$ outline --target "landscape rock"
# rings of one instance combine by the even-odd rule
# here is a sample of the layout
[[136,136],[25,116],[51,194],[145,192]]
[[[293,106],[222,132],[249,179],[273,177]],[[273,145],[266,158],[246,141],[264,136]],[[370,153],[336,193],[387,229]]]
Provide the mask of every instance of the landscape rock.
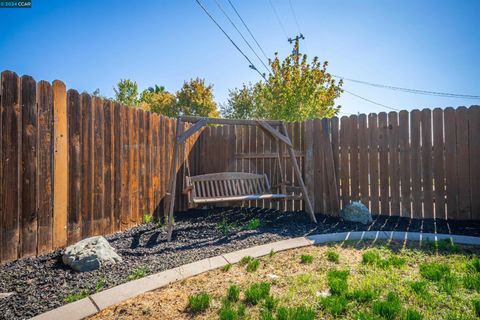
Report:
[[80,241],[73,245],[66,248],[62,258],[63,263],[71,267],[73,270],[81,272],[92,271],[97,269],[104,265],[117,263],[122,261],[122,259],[115,251],[104,237],[100,236],[95,236]]
[[340,213],[341,218],[346,221],[353,222],[359,222],[363,224],[368,224],[373,221],[371,213],[365,205],[360,202],[353,202],[344,208],[343,208]]
[[14,294],[16,293],[14,292],[4,292],[6,293],[0,292],[0,300],[8,297]]

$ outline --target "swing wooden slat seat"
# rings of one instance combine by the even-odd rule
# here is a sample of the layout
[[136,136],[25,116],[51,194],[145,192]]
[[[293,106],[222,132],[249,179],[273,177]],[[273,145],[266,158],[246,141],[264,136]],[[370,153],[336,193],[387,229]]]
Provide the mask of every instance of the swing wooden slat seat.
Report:
[[223,172],[193,176],[186,176],[186,187],[184,191],[188,196],[188,200],[190,205],[224,202],[250,201],[261,200],[277,200],[290,198],[291,196],[286,194],[270,193],[270,184],[266,174],[258,174],[238,172]]

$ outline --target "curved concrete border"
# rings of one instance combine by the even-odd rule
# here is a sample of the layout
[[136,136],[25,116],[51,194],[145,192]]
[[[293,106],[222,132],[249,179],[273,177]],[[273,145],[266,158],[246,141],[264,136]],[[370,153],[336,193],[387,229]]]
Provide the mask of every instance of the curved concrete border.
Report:
[[436,241],[446,239],[452,239],[456,244],[480,245],[480,237],[456,235],[409,232],[383,231],[356,231],[338,233],[320,234],[303,237],[294,238],[257,246],[190,263],[133,281],[125,283],[92,295],[88,297],[52,310],[32,318],[37,320],[62,319],[79,320],[92,315],[111,306],[144,293],[158,289],[176,281],[185,279],[192,276],[219,268],[231,263],[239,262],[244,256],[258,257],[268,255],[272,250],[276,252],[313,245],[335,242],[369,240],[425,241]]

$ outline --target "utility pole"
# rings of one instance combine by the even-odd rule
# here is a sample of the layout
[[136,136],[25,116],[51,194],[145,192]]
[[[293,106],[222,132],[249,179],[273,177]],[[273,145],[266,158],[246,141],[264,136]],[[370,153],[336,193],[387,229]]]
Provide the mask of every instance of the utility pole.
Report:
[[299,56],[299,40],[304,40],[305,38],[301,32],[299,36],[298,34],[295,38],[288,38],[288,42],[291,44],[294,43],[294,47],[292,51],[292,54],[296,56],[296,61],[298,64]]

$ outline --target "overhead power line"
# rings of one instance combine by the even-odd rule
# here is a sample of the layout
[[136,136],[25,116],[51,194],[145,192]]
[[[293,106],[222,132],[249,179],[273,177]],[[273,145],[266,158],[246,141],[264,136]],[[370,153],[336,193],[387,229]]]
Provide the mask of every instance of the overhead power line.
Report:
[[431,91],[415,89],[399,87],[375,83],[343,77],[338,75],[331,75],[334,77],[348,81],[352,82],[371,86],[381,88],[409,93],[416,94],[436,96],[453,98],[474,99],[480,99],[480,95],[472,95],[462,94],[450,93]]
[[402,110],[392,107],[388,106],[384,104],[377,102],[374,101],[361,96],[345,89],[341,89],[345,92],[350,94],[351,95],[368,102],[376,105],[379,106],[392,110],[396,111],[400,111]]
[[291,0],[289,0],[289,5],[293,16],[299,33],[302,34],[302,32],[298,21],[296,16],[295,11],[292,4]]
[[249,67],[254,70],[258,72],[261,77],[266,81],[267,81],[265,75],[260,72],[253,63],[248,57],[238,46],[232,39],[218,23],[208,11],[201,3],[199,0],[195,0],[197,3],[202,9],[222,32],[234,46],[244,57],[249,63]]
[[239,34],[244,41],[250,49],[262,64],[269,73],[270,71],[270,70],[259,56],[244,36],[243,34],[238,28],[235,23],[231,20],[229,16],[225,11],[218,1],[219,0],[215,0],[216,3],[218,7],[234,28]]
[[285,28],[272,2],[272,0],[269,0],[270,5],[275,15],[277,20],[280,25],[286,39],[287,38],[288,40],[288,36]]
[[247,30],[257,45],[264,56],[267,60],[269,59],[265,52],[259,43],[254,36],[250,29],[245,22],[239,13],[236,8],[230,0],[228,0],[229,3],[241,21],[244,26]]

